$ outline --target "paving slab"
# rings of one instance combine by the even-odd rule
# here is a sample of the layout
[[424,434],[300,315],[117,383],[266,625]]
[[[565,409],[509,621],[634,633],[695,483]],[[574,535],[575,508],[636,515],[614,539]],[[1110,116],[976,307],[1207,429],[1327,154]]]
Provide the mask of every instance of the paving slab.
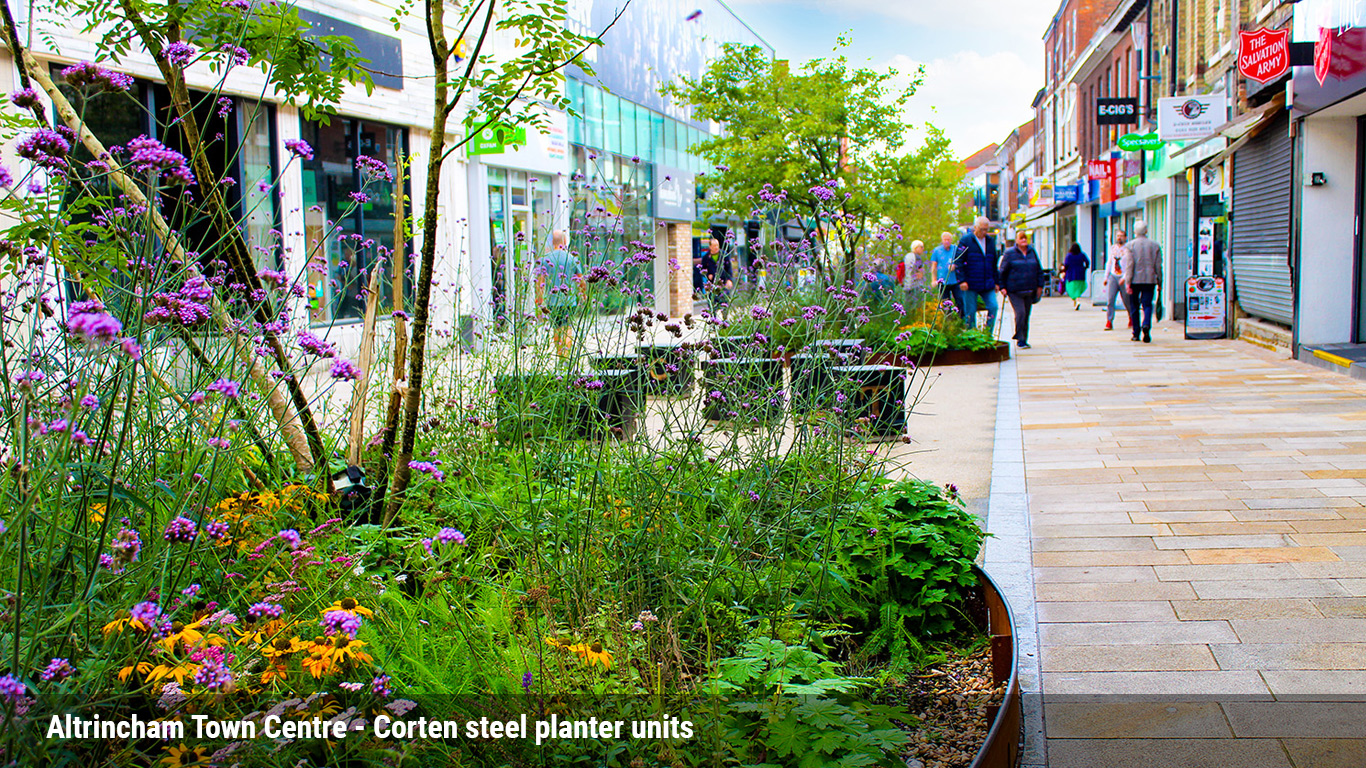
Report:
[[[1030,350],[1019,352],[1000,397],[1017,397],[1019,422],[1005,432],[998,417],[997,436],[1022,445],[1027,509],[1007,530],[1030,537],[1033,595],[1029,602],[1047,741],[1033,748],[1031,766],[1323,766],[1366,766],[1366,751],[1350,729],[1366,719],[1332,699],[1318,710],[1233,709],[1248,699],[1366,698],[1366,385],[1240,342],[1184,340],[1177,323],[1158,324],[1152,344],[1137,344],[1103,331],[1100,312],[1071,312],[1070,302],[1045,300],[1035,307]],[[1079,695],[1097,699],[1090,709],[1076,702]],[[1019,499],[1019,482],[1001,488]],[[1205,698],[1199,703],[1177,703],[1181,696]]]

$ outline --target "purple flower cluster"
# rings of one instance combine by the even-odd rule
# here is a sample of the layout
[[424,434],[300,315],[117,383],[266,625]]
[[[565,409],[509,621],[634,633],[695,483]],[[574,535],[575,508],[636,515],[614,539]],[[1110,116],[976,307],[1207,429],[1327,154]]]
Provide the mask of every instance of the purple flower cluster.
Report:
[[466,542],[466,536],[460,531],[454,528],[448,527],[443,527],[437,534],[435,538],[438,543],[445,544],[453,543],[464,546]]
[[13,104],[21,108],[28,109],[38,106],[40,102],[38,93],[31,87],[17,90],[10,94],[10,99]]
[[66,83],[76,87],[89,86],[97,87],[101,90],[107,92],[123,92],[129,90],[134,82],[132,77],[103,68],[91,62],[82,62],[62,70],[61,74]]
[[249,53],[246,49],[227,43],[220,47],[219,51],[228,56],[230,66],[235,66],[245,64],[249,59]]
[[277,534],[277,538],[287,543],[291,549],[298,549],[302,544],[302,538],[298,531],[294,529],[284,529]]
[[151,628],[156,624],[161,615],[161,610],[154,602],[147,601],[136,604],[130,611],[129,615],[131,619],[141,623],[144,627]]
[[363,180],[367,182],[375,180],[392,181],[394,176],[385,163],[377,159],[360,154],[355,161],[355,167],[361,172]]
[[67,659],[63,658],[53,658],[46,667],[40,674],[40,679],[44,681],[53,681],[60,682],[74,675],[76,671]]
[[221,4],[221,8],[226,9],[233,9],[241,11],[246,11],[251,8],[251,4],[250,0],[224,0]]
[[12,188],[14,183],[14,178],[11,172],[7,167],[0,165],[0,188]]
[[181,515],[175,518],[169,522],[164,530],[163,536],[166,541],[174,543],[190,543],[196,538],[197,526],[195,522]]
[[215,659],[206,659],[194,675],[194,682],[210,690],[222,690],[230,687],[233,683],[233,677],[230,671],[226,668],[221,660]]
[[227,522],[219,520],[208,523],[203,530],[204,534],[210,539],[216,541],[220,541],[226,538],[230,531],[230,527]]
[[118,560],[126,564],[136,561],[139,555],[142,544],[139,533],[133,528],[123,527],[113,541],[110,546]]
[[191,185],[196,182],[185,157],[156,140],[143,135],[131,140],[125,149],[130,153],[129,166],[134,172],[159,174],[167,183]]
[[95,312],[82,312],[73,316],[67,323],[67,333],[85,346],[92,348],[107,346],[117,341],[122,325],[119,320],[102,311]]
[[525,692],[530,692],[534,684],[534,675],[532,671],[526,671],[522,677],[521,684]]
[[320,622],[326,636],[333,636],[340,633],[354,639],[361,626],[361,620],[360,616],[347,611],[337,610],[327,610]]
[[68,139],[56,131],[48,129],[38,129],[27,136],[15,145],[15,151],[19,156],[29,160],[40,166],[52,169],[66,167],[66,157],[70,154],[72,147]]
[[436,465],[440,462],[410,461],[408,465],[409,469],[430,475],[434,479],[439,482],[444,481],[444,472]]
[[379,674],[372,679],[370,687],[372,694],[382,698],[387,698],[392,695],[391,680],[390,676],[383,674]]
[[277,619],[283,615],[284,610],[282,606],[278,604],[269,602],[257,602],[248,608],[247,615],[255,619],[260,619],[264,618]]
[[239,397],[241,393],[241,384],[235,380],[225,379],[219,379],[208,385],[207,390],[211,392],[216,392],[225,397],[235,399]]
[[11,702],[15,702],[23,698],[27,695],[27,686],[11,674],[6,674],[0,677],[0,701]]
[[147,323],[167,322],[190,326],[197,325],[212,318],[212,312],[207,303],[212,297],[213,288],[203,276],[195,276],[186,280],[180,289],[174,292],[159,292],[152,295],[153,309],[145,314],[144,319]]
[[305,161],[312,160],[314,156],[313,150],[307,142],[301,139],[290,139],[284,141],[284,145],[291,154]]
[[345,358],[337,357],[331,368],[331,377],[338,380],[347,381],[355,380],[361,378],[361,371],[353,362]]
[[177,41],[168,45],[163,49],[163,53],[168,62],[175,66],[182,67],[186,66],[194,59],[198,52],[194,46],[182,41]]
[[337,356],[337,352],[331,344],[318,338],[309,331],[300,331],[297,336],[298,343],[299,347],[309,354],[324,358],[329,358]]
[[12,381],[19,390],[28,394],[32,394],[35,390],[37,385],[46,380],[46,375],[42,371],[36,370],[19,371],[12,377]]

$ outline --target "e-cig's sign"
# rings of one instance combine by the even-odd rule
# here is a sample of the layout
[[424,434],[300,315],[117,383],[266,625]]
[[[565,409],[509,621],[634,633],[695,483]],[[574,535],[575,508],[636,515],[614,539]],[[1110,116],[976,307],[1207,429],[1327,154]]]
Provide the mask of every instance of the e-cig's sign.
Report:
[[1138,122],[1138,107],[1136,98],[1097,98],[1096,103],[1096,125],[1123,125],[1134,124]]

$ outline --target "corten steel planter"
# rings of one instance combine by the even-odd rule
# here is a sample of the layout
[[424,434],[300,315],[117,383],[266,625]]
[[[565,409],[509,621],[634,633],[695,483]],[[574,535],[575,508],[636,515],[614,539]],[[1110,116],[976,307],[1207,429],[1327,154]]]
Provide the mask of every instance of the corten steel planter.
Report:
[[837,362],[826,352],[792,354],[790,361],[792,381],[791,390],[791,405],[793,413],[809,413],[815,411],[826,410],[834,405],[835,399],[832,370]]
[[641,345],[637,347],[637,352],[643,360],[642,365],[645,376],[644,384],[647,394],[656,395],[683,396],[691,394],[696,376],[695,371],[698,351],[693,344],[667,344]]
[[722,358],[706,361],[703,388],[704,417],[710,421],[766,422],[784,417],[783,364],[781,359],[765,358],[751,358],[729,359]]
[[866,363],[866,349],[863,338],[853,338],[851,339],[825,339],[815,341],[803,351],[812,352],[824,351],[832,355],[837,361],[837,365],[861,365]]
[[1021,747],[1022,704],[1018,676],[1018,650],[1013,633],[1014,621],[1011,609],[998,587],[985,571],[975,568],[985,603],[987,629],[991,639],[991,654],[993,683],[1007,683],[1003,701],[1000,705],[988,708],[989,728],[987,738],[970,764],[971,768],[1015,768],[1019,760]]
[[903,353],[880,352],[869,355],[867,364],[903,365],[901,358],[905,357],[918,367],[998,363],[1010,359],[1010,346],[1008,342],[997,342],[995,347],[982,350],[944,350],[937,353],[917,356]]
[[620,369],[578,374],[559,375],[544,373],[507,374],[495,378],[497,433],[500,442],[511,444],[520,439],[536,439],[561,435],[573,438],[600,439],[610,437],[629,439],[636,433],[638,416],[642,411],[642,373],[640,369]]
[[591,356],[588,361],[593,369],[599,371],[642,368],[644,364],[644,359],[641,355],[632,353],[621,353],[617,354]]
[[847,395],[844,407],[847,419],[856,420],[867,419],[864,436],[879,439],[900,438],[906,432],[906,368],[881,365],[860,365],[855,366],[836,366],[831,369],[836,388]]
[[771,343],[761,343],[752,335],[726,336],[713,338],[710,342],[713,350],[712,359],[724,358],[735,359],[761,357],[767,357],[773,355],[773,347]]

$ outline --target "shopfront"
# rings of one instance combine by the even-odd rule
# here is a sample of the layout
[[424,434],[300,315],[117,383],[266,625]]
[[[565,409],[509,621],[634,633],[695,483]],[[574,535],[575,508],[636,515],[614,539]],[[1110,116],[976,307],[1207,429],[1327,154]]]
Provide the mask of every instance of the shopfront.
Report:
[[1363,191],[1366,187],[1366,151],[1366,4],[1335,2],[1331,0],[1304,0],[1295,7],[1292,41],[1315,44],[1315,66],[1296,66],[1293,71],[1291,123],[1297,145],[1291,185],[1296,195],[1292,220],[1293,310],[1296,356],[1325,344],[1366,343],[1366,249],[1362,241]]

